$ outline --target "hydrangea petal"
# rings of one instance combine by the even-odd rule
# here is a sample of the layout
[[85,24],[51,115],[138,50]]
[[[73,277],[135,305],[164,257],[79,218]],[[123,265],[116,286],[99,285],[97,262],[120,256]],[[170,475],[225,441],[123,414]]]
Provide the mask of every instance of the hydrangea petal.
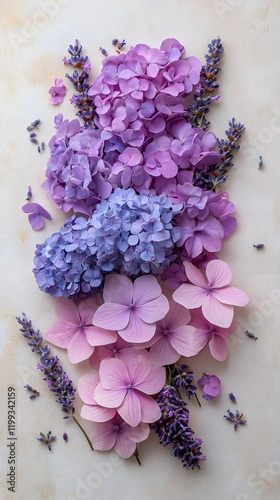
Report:
[[153,323],[163,318],[168,312],[169,308],[169,304],[167,299],[162,293],[159,297],[146,303],[142,305],[137,306],[137,313],[141,319],[147,323]]
[[174,301],[182,305],[188,309],[192,309],[196,308],[201,307],[206,298],[208,294],[207,290],[203,288],[189,284],[183,284],[173,293],[172,297]]
[[141,406],[142,418],[142,422],[147,423],[152,423],[160,419],[161,415],[161,411],[159,406],[157,402],[150,396],[140,393],[138,393],[138,401],[140,402]]
[[106,408],[96,404],[94,405],[90,405],[84,404],[82,407],[81,412],[80,414],[82,418],[93,421],[94,422],[105,422],[114,417],[116,410],[113,408]]
[[125,328],[118,330],[119,336],[128,342],[133,343],[138,343],[145,342],[151,339],[155,332],[156,328],[155,323],[150,324],[143,322],[141,318],[136,314],[130,313],[130,320],[128,324]]
[[87,339],[88,343],[93,346],[100,346],[110,344],[116,341],[118,336],[116,331],[108,330],[104,329],[94,326],[90,327],[84,327],[85,334]]
[[58,347],[63,348],[67,348],[68,343],[70,342],[77,332],[75,325],[68,324],[64,321],[58,320],[48,329],[45,335],[45,339],[49,342]]
[[202,312],[206,319],[213,324],[224,328],[228,328],[231,324],[233,319],[234,310],[232,305],[223,304],[217,300],[213,294],[209,294],[205,299],[202,305]]
[[105,389],[111,389],[113,390],[121,388],[121,389],[126,388],[127,384],[128,384],[130,379],[128,370],[126,365],[123,361],[113,358],[105,359],[101,362],[99,370],[100,381]]
[[98,384],[94,392],[94,398],[98,404],[107,408],[118,408],[122,403],[126,395],[127,389],[111,390],[104,389],[104,388],[101,383],[99,384]]
[[210,261],[207,265],[206,270],[206,275],[209,282],[209,286],[213,286],[216,288],[220,288],[225,286],[230,283],[232,278],[232,274],[228,265],[228,264],[218,259]]
[[135,280],[134,285],[133,299],[135,304],[136,302],[138,307],[143,303],[145,304],[160,296],[161,292],[161,288],[155,277],[150,275],[146,276],[141,276]]
[[[140,391],[150,395],[158,393],[162,388],[164,385],[166,379],[166,375],[165,368],[163,367],[154,367],[150,370],[150,374],[142,381],[136,383],[135,386]],[[144,363],[147,363],[146,359]]]
[[120,330],[124,329],[128,325],[130,318],[130,312],[128,306],[117,303],[106,302],[98,308],[93,317],[93,324],[104,329],[113,330]]
[[239,306],[246,306],[249,300],[248,296],[241,290],[235,287],[229,286],[228,287],[216,290],[213,290],[213,294],[216,299],[225,304],[229,304]]
[[188,278],[190,282],[197,286],[202,287],[206,287],[207,283],[205,278],[200,270],[188,261],[186,261],[182,264],[184,264],[185,271]]
[[175,350],[168,338],[163,336],[158,341],[154,343],[150,350],[150,359],[153,364],[157,366],[163,366],[174,363],[180,358],[180,354]]
[[87,340],[86,335],[81,328],[81,331],[76,333],[70,341],[67,346],[68,356],[71,363],[75,364],[85,360],[89,358],[94,351],[94,347],[89,344]]
[[87,404],[94,404],[95,402],[93,395],[94,391],[95,388],[100,381],[99,379],[99,375],[97,374],[94,374],[90,375],[85,375],[81,377],[80,378],[78,382],[78,389],[79,395],[83,402]]
[[212,356],[219,361],[224,361],[226,358],[228,353],[228,349],[226,341],[221,337],[218,335],[214,335],[212,339],[210,340],[209,344],[209,348]]
[[133,427],[137,426],[142,419],[142,415],[140,402],[138,398],[139,393],[131,388],[127,393],[121,405],[117,409],[118,414],[123,418],[123,420]]
[[123,305],[130,304],[132,299],[133,293],[133,285],[130,279],[126,276],[120,275],[114,273],[106,276],[105,281],[103,293],[103,297],[105,302],[109,302],[123,304]]

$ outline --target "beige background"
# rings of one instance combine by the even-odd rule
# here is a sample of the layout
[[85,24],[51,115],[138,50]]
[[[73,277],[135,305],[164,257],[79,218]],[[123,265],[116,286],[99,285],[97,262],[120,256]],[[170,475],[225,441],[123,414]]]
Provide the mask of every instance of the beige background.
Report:
[[[1,313],[1,499],[32,500],[77,500],[81,499],[152,500],[170,499],[247,500],[280,498],[279,394],[280,322],[279,301],[280,239],[280,170],[279,163],[280,117],[279,86],[280,80],[279,49],[280,8],[278,0],[176,0],[106,1],[43,0],[36,3],[30,0],[1,1],[1,122],[1,143],[0,147],[1,185],[0,241]],[[232,116],[246,124],[246,132],[230,178],[224,186],[236,206],[238,229],[225,244],[220,256],[231,265],[234,284],[248,293],[251,304],[236,313],[238,327],[230,342],[230,355],[225,363],[212,360],[207,349],[189,362],[197,377],[204,371],[218,375],[222,381],[222,393],[216,401],[204,402],[201,410],[191,401],[191,425],[204,441],[203,450],[208,457],[200,471],[185,471],[179,461],[170,456],[170,451],[159,446],[155,435],[139,446],[142,468],[132,459],[124,462],[113,453],[92,453],[75,423],[63,420],[59,407],[35,368],[37,360],[21,337],[14,317],[24,310],[42,334],[55,318],[53,299],[38,290],[31,271],[35,245],[60,227],[64,217],[46,199],[41,189],[48,152],[40,155],[29,141],[26,126],[37,117],[43,120],[38,137],[46,143],[53,133],[52,120],[57,110],[74,117],[74,111],[67,102],[56,109],[48,104],[48,90],[56,77],[64,78],[65,70],[61,60],[77,36],[86,50],[97,77],[101,65],[100,44],[112,53],[111,38],[125,38],[129,46],[141,42],[158,47],[164,38],[175,37],[186,46],[187,54],[203,58],[208,42],[219,35],[225,47],[221,76],[221,98],[210,114],[213,131],[221,136]],[[7,491],[7,386],[15,386],[17,394],[16,494]],[[40,203],[51,212],[53,219],[42,232],[33,232],[21,210],[29,183],[33,190],[33,201]],[[244,413],[248,423],[236,432],[222,417],[230,406],[228,396],[232,390],[238,399],[237,408]],[[71,366],[64,351],[60,352],[61,361],[74,381],[88,370],[88,365]],[[40,432],[50,430],[59,437],[50,454],[36,439]],[[40,398],[31,402],[23,386],[28,383],[42,392]],[[243,334],[247,328],[258,336],[258,342],[251,341]],[[259,242],[266,243],[262,251],[255,250],[252,245]],[[264,167],[258,170],[258,158],[262,154]],[[70,436],[67,444],[61,439],[64,431]],[[85,427],[90,431],[90,422],[84,421]]]

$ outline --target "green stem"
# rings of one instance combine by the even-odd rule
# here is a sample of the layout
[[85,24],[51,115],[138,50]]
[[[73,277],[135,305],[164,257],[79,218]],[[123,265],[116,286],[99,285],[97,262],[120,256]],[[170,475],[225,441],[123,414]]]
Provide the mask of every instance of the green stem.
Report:
[[141,466],[141,462],[139,458],[139,453],[137,447],[134,453],[134,455],[136,459],[139,466]]
[[201,404],[199,399],[196,393],[194,393],[196,399],[199,406],[200,408],[201,406]]
[[72,417],[75,422],[81,430],[83,433],[88,442],[89,445],[92,451],[94,451],[94,449],[90,440],[87,434],[81,425],[78,421],[75,416],[72,415]]

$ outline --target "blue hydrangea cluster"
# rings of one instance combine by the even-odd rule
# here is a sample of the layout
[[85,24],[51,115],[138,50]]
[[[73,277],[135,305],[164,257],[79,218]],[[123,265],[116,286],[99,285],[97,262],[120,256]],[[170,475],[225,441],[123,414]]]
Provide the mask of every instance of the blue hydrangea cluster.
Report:
[[164,194],[157,195],[154,190],[144,191],[139,195],[132,189],[125,189],[117,188],[110,196],[108,200],[103,200],[89,219],[74,216],[66,221],[61,229],[50,237],[42,244],[37,245],[34,260],[35,267],[33,271],[40,289],[54,296],[73,297],[81,296],[99,290],[105,274],[111,271],[118,271],[134,277],[141,274],[150,273],[158,276],[175,258],[173,251],[174,246],[180,235],[180,228],[173,225],[173,218],[182,208],[182,204],[175,204]]

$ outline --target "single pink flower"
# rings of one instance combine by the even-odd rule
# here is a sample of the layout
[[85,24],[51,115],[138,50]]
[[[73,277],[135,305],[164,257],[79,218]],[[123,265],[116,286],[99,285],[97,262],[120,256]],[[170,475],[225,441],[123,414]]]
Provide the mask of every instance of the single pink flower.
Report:
[[63,348],[67,348],[70,362],[77,363],[89,358],[93,352],[95,346],[109,344],[113,342],[117,339],[117,333],[114,331],[108,331],[92,325],[92,316],[98,307],[97,298],[93,297],[82,301],[77,306],[72,300],[64,298],[57,298],[55,304],[56,313],[59,318],[50,328],[47,332],[45,338],[54,345]]
[[125,422],[117,413],[112,419],[104,423],[96,424],[91,435],[92,444],[95,450],[109,450],[113,449],[123,458],[129,458],[135,452],[137,443],[145,440],[148,438],[150,431],[150,427],[148,424],[141,422],[136,426],[132,427]]
[[80,378],[78,382],[78,392],[81,399],[84,403],[81,410],[80,414],[82,418],[96,422],[105,422],[110,419],[113,418],[116,413],[116,409],[112,408],[106,408],[99,405],[95,400],[93,395],[96,387],[100,381],[99,374],[93,374],[91,375],[85,375]]
[[157,403],[151,396],[159,392],[165,384],[166,376],[165,367],[155,367],[143,356],[139,355],[138,359],[131,362],[125,363],[119,359],[106,359],[101,362],[99,371],[100,381],[94,392],[94,399],[100,405],[109,408],[116,408],[119,415],[132,427],[136,427],[140,422],[151,423],[159,419],[161,415],[160,407]]
[[232,276],[229,266],[224,262],[218,259],[208,262],[205,270],[206,278],[202,272],[189,262],[184,262],[185,271],[188,278],[191,283],[182,284],[173,294],[174,300],[188,309],[192,309],[202,307],[202,312],[205,318],[212,324],[225,328],[230,327],[233,319],[234,310],[233,306],[245,306],[248,302],[248,296],[241,290],[235,287],[229,286]]
[[204,373],[202,377],[197,381],[198,385],[202,388],[203,392],[203,393],[202,397],[206,400],[210,400],[219,395],[221,391],[221,382],[219,378],[217,376],[213,375],[208,375]]
[[153,338],[145,344],[141,344],[141,347],[150,347],[150,355],[149,360],[153,365],[162,366],[174,363],[182,356],[190,356],[192,351],[190,350],[189,337],[195,331],[194,327],[188,325],[191,318],[189,311],[185,308],[171,300],[169,303],[169,311],[165,317],[157,322],[156,327],[156,332]]
[[115,274],[108,274],[105,279],[104,289],[103,293],[104,303],[98,308],[93,317],[93,324],[102,328],[109,330],[117,330],[120,336],[125,340],[132,343],[146,342],[151,339],[155,332],[156,328],[156,322],[165,316],[169,308],[168,301],[162,293],[161,288],[154,276],[148,275],[142,276],[138,278],[133,282],[126,276]]
[[48,92],[51,96],[50,100],[49,98],[49,103],[52,104],[57,104],[62,103],[66,94],[66,88],[64,84],[62,79],[56,78],[54,84],[54,86],[50,88]]
[[197,354],[208,344],[212,356],[219,361],[224,361],[228,354],[228,348],[226,340],[236,328],[236,322],[233,320],[232,324],[227,328],[223,328],[212,324],[204,317],[200,309],[194,309],[191,314],[191,319],[189,324],[195,328],[193,332],[189,336],[189,350],[192,356]]

